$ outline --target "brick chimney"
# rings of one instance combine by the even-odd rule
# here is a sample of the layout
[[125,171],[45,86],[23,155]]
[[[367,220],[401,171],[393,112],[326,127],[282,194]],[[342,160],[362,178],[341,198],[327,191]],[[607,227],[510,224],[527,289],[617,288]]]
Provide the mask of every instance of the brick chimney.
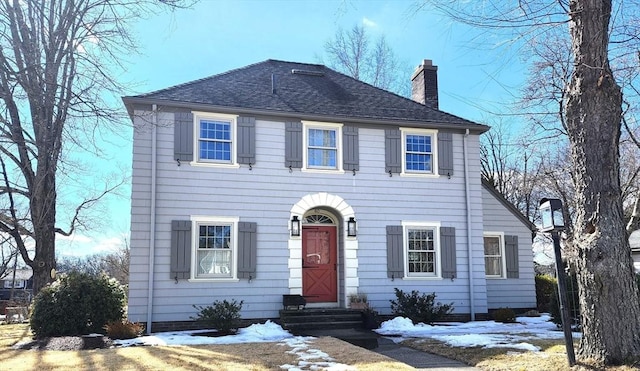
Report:
[[417,67],[412,76],[412,100],[413,100],[431,108],[438,109],[438,96],[437,73],[437,66],[432,65],[432,60],[426,59]]

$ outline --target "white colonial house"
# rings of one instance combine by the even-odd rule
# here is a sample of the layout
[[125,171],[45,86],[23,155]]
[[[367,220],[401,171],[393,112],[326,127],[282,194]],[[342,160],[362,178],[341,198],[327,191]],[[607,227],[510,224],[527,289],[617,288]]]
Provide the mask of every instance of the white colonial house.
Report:
[[269,60],[231,71],[146,94],[122,98],[134,123],[130,283],[128,315],[132,321],[146,322],[149,328],[160,329],[189,322],[196,312],[193,305],[208,305],[222,299],[244,300],[241,316],[246,319],[277,318],[285,295],[304,295],[308,307],[345,308],[350,294],[366,293],[370,305],[381,314],[389,314],[395,288],[437,294],[437,301],[454,303],[454,314],[463,319],[483,318],[495,308],[531,309],[536,307],[532,253],[532,224],[481,180],[479,136],[490,128],[438,110],[437,68],[427,59],[417,68],[412,78],[413,101],[356,80],[321,65]]

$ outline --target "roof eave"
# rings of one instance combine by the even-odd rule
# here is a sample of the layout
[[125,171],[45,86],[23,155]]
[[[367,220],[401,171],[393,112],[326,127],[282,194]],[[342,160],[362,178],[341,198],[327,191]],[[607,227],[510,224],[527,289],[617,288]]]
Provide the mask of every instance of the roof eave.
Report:
[[133,115],[133,106],[137,104],[150,105],[164,105],[179,108],[186,108],[196,110],[202,110],[223,113],[272,116],[289,118],[294,117],[301,119],[314,121],[332,121],[369,124],[392,125],[402,126],[409,122],[418,124],[421,123],[429,123],[429,127],[448,129],[459,129],[463,130],[468,129],[474,133],[480,134],[487,131],[491,128],[486,125],[469,122],[470,123],[448,123],[440,121],[415,120],[399,119],[385,119],[347,116],[310,114],[295,112],[286,112],[264,109],[259,109],[240,107],[234,107],[213,105],[204,103],[197,103],[158,99],[154,99],[135,96],[121,97],[131,118]]

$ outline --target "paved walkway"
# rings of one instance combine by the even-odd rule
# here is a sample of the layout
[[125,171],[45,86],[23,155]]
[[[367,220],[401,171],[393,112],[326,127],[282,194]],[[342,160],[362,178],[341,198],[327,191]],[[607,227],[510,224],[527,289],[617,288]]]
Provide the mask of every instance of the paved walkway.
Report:
[[461,362],[437,355],[421,351],[408,347],[400,345],[387,338],[381,336],[369,330],[341,329],[325,329],[304,332],[304,335],[314,336],[318,337],[323,336],[329,336],[337,338],[386,356],[402,362],[419,370],[436,371],[476,371],[481,369],[469,366]]
[[382,337],[378,338],[378,347],[371,351],[390,357],[413,367],[418,370],[437,371],[470,371],[481,370],[478,368],[469,366],[461,362],[440,356],[396,344],[392,340]]

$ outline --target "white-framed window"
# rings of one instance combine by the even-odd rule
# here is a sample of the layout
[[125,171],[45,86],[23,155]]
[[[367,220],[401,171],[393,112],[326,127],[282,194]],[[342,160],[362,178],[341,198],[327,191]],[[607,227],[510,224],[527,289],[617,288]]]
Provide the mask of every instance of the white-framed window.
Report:
[[236,154],[237,142],[237,116],[233,115],[199,112],[193,112],[194,116],[194,146],[196,163],[216,165],[237,165],[237,158]]
[[304,145],[303,158],[304,162],[303,166],[303,170],[342,171],[342,124],[317,122],[303,121],[303,131]]
[[506,278],[505,252],[504,233],[500,232],[483,232],[484,242],[485,274],[487,278]]
[[20,279],[15,279],[15,285],[13,281],[10,277],[6,277],[4,281],[4,288],[10,289],[11,288],[16,288],[21,289],[25,287],[25,281]]
[[193,223],[192,232],[192,247],[193,251],[192,258],[192,267],[191,272],[194,279],[231,279],[236,277],[237,235],[237,227],[239,218],[233,217],[211,217],[195,216],[191,218]]
[[401,128],[402,136],[402,152],[403,174],[426,175],[437,174],[437,131],[424,129],[407,129]]
[[441,277],[440,252],[439,223],[415,222],[403,222],[403,236],[405,272],[406,277]]

